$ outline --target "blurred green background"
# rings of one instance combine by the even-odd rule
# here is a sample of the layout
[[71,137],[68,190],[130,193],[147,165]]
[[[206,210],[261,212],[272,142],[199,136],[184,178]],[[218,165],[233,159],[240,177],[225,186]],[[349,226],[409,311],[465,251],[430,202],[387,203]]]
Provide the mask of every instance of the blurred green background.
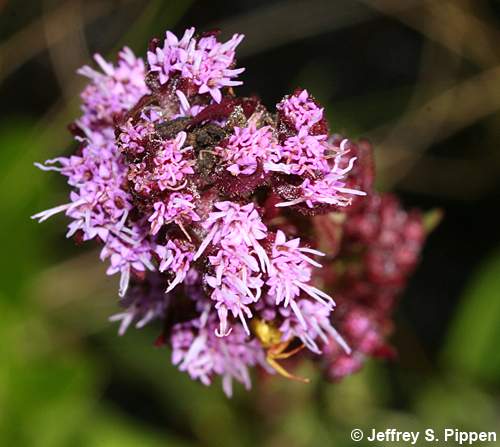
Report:
[[[348,435],[353,428],[422,430],[426,428],[456,427],[465,430],[500,430],[500,247],[498,210],[500,186],[500,2],[496,0],[279,0],[187,1],[99,0],[0,0],[0,263],[0,446],[286,446],[353,445]],[[379,189],[396,191],[408,206],[444,209],[445,219],[428,241],[421,265],[413,277],[396,316],[397,330],[392,339],[400,354],[393,364],[371,361],[362,372],[335,385],[323,381],[311,365],[305,364],[302,371],[314,380],[307,386],[277,379],[256,381],[250,394],[238,388],[232,401],[225,398],[218,384],[206,389],[172,367],[167,353],[152,346],[159,329],[154,326],[119,337],[106,318],[117,310],[117,278],[107,278],[94,247],[78,247],[64,238],[65,217],[57,217],[41,226],[28,219],[32,213],[65,202],[68,191],[62,178],[36,170],[32,163],[71,151],[71,139],[65,126],[78,115],[78,94],[84,83],[74,72],[98,51],[110,57],[125,43],[143,55],[148,39],[169,29],[179,32],[191,24],[202,30],[221,28],[224,36],[240,31],[247,36],[241,47],[239,64],[245,66],[243,94],[258,92],[268,106],[298,85],[309,89],[327,108],[332,129],[352,137],[367,136],[375,143]]]

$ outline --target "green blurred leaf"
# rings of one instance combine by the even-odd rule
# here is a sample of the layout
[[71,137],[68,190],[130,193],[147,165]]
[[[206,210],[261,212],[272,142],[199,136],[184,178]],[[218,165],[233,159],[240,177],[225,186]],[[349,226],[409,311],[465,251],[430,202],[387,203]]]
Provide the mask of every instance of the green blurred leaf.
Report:
[[449,332],[442,356],[444,364],[451,370],[462,371],[474,377],[498,381],[500,373],[500,351],[498,347],[500,343],[500,252],[496,252],[489,260],[482,265],[465,291],[462,298],[461,303]]
[[81,439],[82,441],[80,445],[87,447],[162,447],[166,446],[171,447],[185,447],[192,445],[175,437],[167,435],[163,433],[158,433],[148,428],[141,426],[116,412],[106,408],[106,410],[95,414],[89,424],[89,428]]
[[131,330],[123,337],[116,339],[116,328],[112,327],[103,338],[108,359],[120,365],[120,370],[124,371],[123,380],[133,378],[149,384],[153,389],[165,411],[176,426],[192,432],[206,445],[212,445],[233,447],[237,438],[239,445],[254,445],[252,440],[255,435],[255,428],[250,421],[238,417],[238,413],[235,408],[245,404],[242,400],[249,397],[240,384],[234,383],[234,396],[229,400],[222,391],[220,381],[216,379],[211,387],[206,387],[194,381],[185,373],[179,371],[170,361],[170,351],[153,347],[154,334],[148,330],[135,331]]
[[442,379],[430,382],[416,397],[415,411],[424,426],[440,429],[454,427],[470,431],[491,431],[498,423],[498,412],[494,400],[477,387],[462,380],[454,379],[450,380]]
[[56,340],[51,327],[42,320],[36,309],[29,306],[12,307],[7,300],[0,300],[0,313],[2,317],[0,328],[0,409],[0,445],[32,445],[47,447],[67,445],[74,433],[81,429],[81,419],[88,414],[95,399],[96,375],[92,362],[80,355],[77,350],[63,349]]

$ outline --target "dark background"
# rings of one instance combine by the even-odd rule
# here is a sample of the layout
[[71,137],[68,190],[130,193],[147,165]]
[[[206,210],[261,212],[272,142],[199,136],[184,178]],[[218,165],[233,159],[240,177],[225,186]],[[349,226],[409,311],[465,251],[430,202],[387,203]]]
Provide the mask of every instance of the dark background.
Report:
[[[500,428],[500,257],[498,212],[500,185],[500,2],[492,0],[170,1],[107,1],[0,1],[0,249],[0,445],[35,446],[263,445],[268,446],[351,445],[349,433],[353,427],[419,430],[446,427],[486,431]],[[444,210],[444,219],[428,240],[421,263],[401,301],[393,342],[400,353],[396,363],[372,362],[360,373],[336,385],[324,382],[310,364],[302,368],[315,380],[308,386],[277,380],[258,380],[249,394],[239,389],[232,400],[225,399],[217,382],[209,389],[194,383],[170,365],[168,354],[151,346],[158,328],[132,331],[120,339],[106,318],[116,310],[116,278],[106,278],[94,247],[78,248],[64,238],[64,216],[39,226],[28,219],[32,213],[64,202],[68,191],[61,177],[38,172],[31,163],[71,152],[71,139],[64,126],[78,115],[78,94],[85,81],[75,74],[77,67],[89,63],[95,51],[111,59],[124,44],[143,55],[149,38],[170,29],[179,34],[189,25],[201,30],[220,28],[225,38],[238,31],[247,35],[239,50],[239,65],[246,67],[241,94],[258,93],[269,107],[298,86],[308,88],[326,108],[332,130],[353,137],[370,137],[376,148],[378,189],[398,193],[407,207]]]

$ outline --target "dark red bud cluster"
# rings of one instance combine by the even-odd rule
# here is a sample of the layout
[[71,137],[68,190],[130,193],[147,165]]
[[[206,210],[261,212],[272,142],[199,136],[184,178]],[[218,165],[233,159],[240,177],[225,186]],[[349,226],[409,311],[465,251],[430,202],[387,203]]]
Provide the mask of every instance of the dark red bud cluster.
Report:
[[374,167],[370,143],[362,142],[350,147],[349,156],[357,155],[358,162],[352,172],[349,187],[356,187],[366,191],[368,196],[356,201],[348,208],[344,219],[335,220],[326,216],[316,216],[314,225],[325,250],[334,246],[333,275],[326,275],[325,280],[331,285],[337,305],[334,315],[336,327],[354,352],[348,356],[333,342],[327,349],[325,372],[330,379],[337,380],[360,369],[366,356],[391,358],[396,353],[386,340],[392,331],[392,313],[396,302],[418,262],[426,234],[421,214],[415,210],[405,211],[396,196],[372,192]]

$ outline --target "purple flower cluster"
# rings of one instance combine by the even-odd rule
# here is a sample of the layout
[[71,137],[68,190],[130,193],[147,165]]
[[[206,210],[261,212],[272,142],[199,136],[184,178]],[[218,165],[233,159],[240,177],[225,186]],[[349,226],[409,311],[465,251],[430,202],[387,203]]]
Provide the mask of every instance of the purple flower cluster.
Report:
[[164,85],[173,78],[178,77],[186,81],[184,85],[189,85],[188,96],[180,87],[177,91],[181,101],[187,101],[186,96],[190,97],[194,94],[210,94],[215,102],[220,103],[222,99],[221,89],[225,87],[241,85],[243,82],[232,80],[243,72],[244,68],[233,69],[236,48],[245,36],[236,34],[228,41],[224,43],[219,42],[214,35],[201,36],[200,38],[193,37],[196,29],[191,28],[186,31],[180,40],[172,33],[167,30],[165,39],[162,47],[158,46],[152,51],[148,52],[147,57],[151,72],[157,73],[160,84]]
[[216,148],[217,153],[223,160],[229,164],[227,170],[236,176],[241,174],[248,175],[255,173],[258,167],[259,160],[264,161],[270,160],[273,154],[273,150],[276,146],[273,136],[273,132],[271,126],[265,126],[257,129],[255,123],[250,123],[248,127],[242,128],[234,126],[234,135],[231,135],[225,146]]
[[232,383],[233,379],[243,384],[247,390],[251,388],[251,382],[249,368],[258,365],[268,369],[265,360],[265,356],[261,346],[257,340],[249,340],[246,333],[241,326],[236,326],[232,332],[223,337],[216,336],[218,324],[208,306],[206,307],[198,318],[182,323],[178,323],[173,326],[170,341],[172,348],[172,361],[182,371],[186,371],[194,380],[199,380],[206,385],[210,385],[215,374],[221,376],[223,389],[227,396],[232,396]]
[[133,107],[142,96],[149,93],[145,80],[145,66],[143,60],[136,57],[130,49],[126,47],[118,53],[118,60],[116,66],[104,60],[100,54],[95,54],[95,60],[101,69],[102,73],[86,65],[77,71],[78,73],[92,80],[83,91],[81,95],[83,116],[79,122],[83,128],[97,129],[114,125],[114,118]]
[[55,214],[63,212],[72,219],[67,236],[75,236],[82,241],[97,239],[102,242],[101,259],[110,259],[108,274],[120,273],[120,296],[125,296],[131,273],[143,274],[147,270],[155,270],[152,261],[152,242],[144,231],[145,219],[132,220],[129,215],[133,208],[132,197],[128,189],[123,186],[127,180],[127,164],[117,149],[114,134],[114,122],[119,119],[148,92],[144,79],[145,69],[143,61],[135,57],[129,48],[125,48],[119,54],[117,66],[104,61],[98,54],[95,58],[105,74],[100,73],[87,66],[78,71],[92,80],[82,94],[82,107],[83,115],[74,125],[78,147],[76,155],[49,160],[43,165],[37,164],[41,169],[59,171],[68,178],[68,184],[73,187],[68,204],[62,205],[37,214],[33,218],[43,221]]
[[[160,342],[172,348],[172,361],[178,368],[208,386],[216,375],[221,376],[224,390],[230,396],[234,380],[250,388],[250,368],[256,366],[300,381],[277,362],[305,348],[308,353],[325,362],[347,363],[365,347],[354,335],[380,324],[367,315],[365,323],[338,307],[326,291],[336,270],[331,245],[320,243],[327,235],[316,231],[322,219],[332,223],[331,216],[344,215],[343,226],[356,221],[360,209],[372,184],[363,180],[367,171],[357,164],[358,147],[347,140],[329,135],[323,109],[306,90],[296,90],[270,111],[255,97],[237,97],[233,90],[243,69],[236,68],[235,49],[244,36],[236,35],[226,42],[218,42],[216,33],[197,35],[192,27],[179,39],[168,31],[163,43],[158,39],[151,40],[146,64],[128,49],[121,50],[115,65],[95,56],[103,74],[85,66],[79,72],[91,80],[82,95],[82,116],[71,126],[77,145],[74,155],[49,160],[39,168],[62,173],[72,189],[68,203],[32,216],[41,221],[63,211],[70,219],[68,235],[79,242],[95,240],[101,243],[101,259],[109,261],[108,274],[120,273],[119,293],[124,311],[110,318],[120,323],[119,334],[123,334],[132,323],[139,328],[154,320],[162,320]],[[385,249],[367,254],[385,262],[395,252]],[[398,252],[397,261],[404,264],[410,258]],[[383,342],[383,336],[374,328],[372,332]],[[418,255],[421,239],[412,253]]]

